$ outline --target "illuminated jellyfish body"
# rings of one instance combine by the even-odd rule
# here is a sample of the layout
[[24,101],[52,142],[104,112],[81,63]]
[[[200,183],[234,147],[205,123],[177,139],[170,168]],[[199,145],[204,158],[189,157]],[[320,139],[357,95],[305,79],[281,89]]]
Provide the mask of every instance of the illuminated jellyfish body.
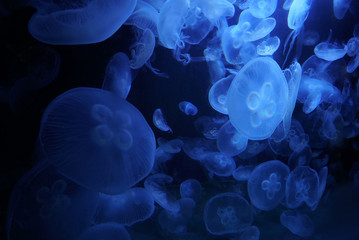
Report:
[[161,137],[157,139],[158,144],[160,148],[164,150],[165,152],[174,154],[175,153],[179,153],[184,144],[182,140],[180,139],[167,140]]
[[258,45],[257,46],[257,54],[262,56],[269,55],[273,55],[275,51],[279,48],[280,42],[280,41],[279,37],[275,36],[264,40]]
[[209,102],[212,108],[217,111],[223,114],[228,114],[228,111],[226,105],[226,98],[228,90],[230,86],[235,75],[231,74],[231,75],[221,79],[214,83],[210,89],[208,96]]
[[305,30],[304,32],[303,41],[303,45],[306,46],[314,46],[319,42],[320,36],[318,32],[319,31],[309,30]]
[[277,160],[271,160],[257,165],[251,174],[248,180],[248,193],[252,204],[259,209],[266,211],[272,210],[278,206],[280,202],[284,199],[285,195],[286,189],[285,190],[286,179],[289,173],[289,169],[287,165]]
[[42,118],[39,136],[40,142],[45,155],[58,171],[77,183],[94,190],[109,194],[117,194],[129,188],[148,175],[153,166],[155,153],[155,140],[153,132],[140,112],[132,105],[113,93],[101,89],[91,88],[74,88],[60,95],[49,104]]
[[339,59],[345,56],[347,52],[347,45],[341,46],[335,43],[326,42],[322,42],[315,46],[314,51],[315,55],[320,58],[329,61],[334,61]]
[[282,7],[284,10],[289,10],[294,0],[285,0]]
[[238,181],[248,181],[249,178],[254,168],[254,166],[252,165],[248,165],[244,166],[239,166],[232,174],[234,179]]
[[218,25],[219,23],[219,19],[223,17],[233,17],[235,12],[235,8],[234,8],[233,4],[226,0],[194,0],[194,5],[197,6],[207,19],[214,25]]
[[[305,144],[306,142],[306,146],[301,148],[300,150],[294,150],[288,160],[288,165],[291,170],[295,169],[296,167],[303,166],[309,166],[310,162],[311,164],[312,155],[312,151],[310,147],[309,145],[308,147],[308,139],[306,139]],[[305,134],[305,135],[307,138],[309,137]],[[299,143],[298,145],[303,145]]]
[[248,142],[248,138],[238,132],[232,125],[230,121],[227,121],[220,129],[218,133],[217,140],[217,146],[220,151],[221,152],[231,157],[238,155],[240,153],[246,149]]
[[190,139],[183,139],[184,144],[183,146],[183,150],[191,159],[199,161],[203,160],[206,156],[208,154],[218,150],[217,149],[216,142],[203,138],[194,138]]
[[256,156],[262,152],[266,149],[268,145],[268,141],[266,140],[257,141],[255,140],[248,140],[247,148],[242,152],[239,154],[238,155],[239,158],[244,159],[248,159],[252,158]]
[[69,180],[57,172],[55,168],[46,161],[42,160],[20,179],[18,183],[14,186],[13,191],[9,200],[6,231],[8,240],[19,240],[50,239],[56,240],[71,239],[76,239],[84,230],[92,225],[95,214],[98,201],[98,193],[84,188]]
[[213,152],[205,155],[201,162],[206,168],[208,171],[218,176],[231,176],[233,172],[236,168],[236,165],[234,159],[222,153],[218,152]]
[[152,169],[152,172],[153,174],[158,173],[163,171],[163,164],[164,164],[168,161],[172,159],[174,155],[173,153],[169,153],[164,150],[160,147],[159,146],[156,150],[155,157],[155,161],[154,165]]
[[301,203],[306,203],[307,206],[312,207],[318,203],[319,199],[318,193],[319,187],[319,179],[318,175],[316,171],[307,166],[299,166],[292,171],[289,175],[286,184],[286,205],[290,208],[296,208],[303,204]]
[[105,40],[115,33],[132,13],[136,5],[137,0],[128,0],[119,2],[112,0],[96,0],[94,1],[82,1],[77,6],[69,1],[62,1],[59,5],[53,4],[39,4],[39,6],[34,6],[37,10],[28,23],[28,28],[31,35],[39,41],[49,44],[61,45],[84,44],[97,43]]
[[141,188],[132,188],[119,195],[111,195],[99,194],[99,202],[97,208],[96,221],[97,223],[114,222],[121,224],[130,226],[138,222],[144,221],[149,218],[153,214],[154,210],[154,200],[150,192],[145,189]]
[[228,121],[227,117],[213,117],[203,116],[196,119],[195,123],[195,127],[197,131],[201,132],[205,138],[210,139],[217,139],[218,133],[219,130],[224,123]]
[[350,73],[354,72],[356,70],[359,65],[359,54],[357,53],[354,58],[353,56],[352,58],[349,62],[347,66],[347,72]]
[[116,223],[111,222],[107,223],[104,223],[95,225],[85,230],[77,240],[97,240],[101,239],[110,240],[119,240],[117,239],[126,240],[130,240],[131,238],[125,227],[123,225]]
[[123,99],[126,99],[131,89],[132,77],[130,66],[130,62],[126,54],[122,52],[114,54],[107,65],[105,73],[104,81],[103,82],[102,89],[110,91],[117,95]]
[[227,94],[227,105],[229,117],[232,124],[238,131],[249,139],[256,140],[260,140],[265,139],[271,136],[278,124],[282,121],[287,109],[285,105],[288,100],[288,84],[278,64],[272,59],[268,57],[260,57],[252,60],[245,65],[238,73],[232,82]]
[[335,17],[340,20],[343,19],[346,13],[350,6],[352,0],[333,0],[333,4],[334,12]]
[[249,3],[249,10],[253,16],[257,17],[258,18],[265,18],[270,16],[273,14],[277,7],[277,0],[251,0]]
[[250,206],[247,201],[241,195],[234,193],[221,193],[211,198],[206,204],[204,211],[204,221],[206,228],[208,232],[214,235],[222,235],[232,233],[240,232],[240,230],[251,225],[253,221],[253,215],[252,210]]
[[260,231],[255,225],[244,228],[241,232],[237,234],[238,236],[233,237],[235,238],[230,238],[230,240],[259,240],[260,235]]
[[299,236],[302,237],[308,237],[312,235],[314,231],[314,225],[312,221],[308,215],[304,214],[302,214],[293,210],[287,210],[281,213],[280,220],[281,224],[294,234]]
[[131,53],[130,67],[133,69],[138,69],[142,67],[150,58],[154,50],[155,44],[155,37],[152,31],[147,28],[142,32],[141,38],[130,47]]
[[162,131],[169,132],[173,133],[172,132],[172,129],[169,127],[163,114],[161,109],[159,108],[155,110],[153,114],[153,122],[156,127]]
[[198,112],[198,111],[197,107],[190,102],[186,101],[181,101],[179,104],[179,109],[187,115],[190,116],[195,116]]
[[348,47],[347,54],[348,56],[352,57],[358,54],[359,52],[359,37],[353,37],[349,39],[347,43],[347,49]]
[[197,202],[200,200],[202,191],[202,187],[199,181],[195,179],[188,179],[184,181],[183,181],[180,186],[180,192],[181,198],[190,198],[196,202]]

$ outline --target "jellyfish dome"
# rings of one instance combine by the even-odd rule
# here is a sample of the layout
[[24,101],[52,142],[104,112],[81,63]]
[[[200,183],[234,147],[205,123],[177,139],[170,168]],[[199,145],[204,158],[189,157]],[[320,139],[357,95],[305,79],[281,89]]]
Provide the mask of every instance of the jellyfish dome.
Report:
[[272,58],[266,57],[259,57],[250,61],[241,69],[233,80],[227,94],[227,105],[229,117],[232,124],[237,130],[251,140],[262,140],[270,137],[276,128],[283,119],[286,112],[286,103],[288,100],[288,84],[279,66]]
[[140,112],[132,105],[117,95],[104,90],[92,88],[75,88],[60,95],[50,103],[43,115],[39,134],[39,138],[45,155],[52,164],[63,174],[77,183],[90,189],[109,194],[118,194],[132,186],[147,176],[153,167],[156,143],[153,132]]
[[123,225],[116,223],[111,222],[109,223],[98,224],[91,227],[84,231],[78,239],[79,240],[96,240],[100,239],[109,240],[115,240],[119,239],[124,240],[130,240],[131,238],[129,234]]

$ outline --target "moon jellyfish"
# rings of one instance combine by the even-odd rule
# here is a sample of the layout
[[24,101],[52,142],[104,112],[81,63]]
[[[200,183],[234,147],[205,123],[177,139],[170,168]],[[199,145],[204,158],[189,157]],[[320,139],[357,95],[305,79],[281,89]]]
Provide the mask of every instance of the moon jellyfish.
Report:
[[131,46],[130,47],[131,54],[130,67],[133,69],[138,69],[142,67],[150,58],[154,50],[155,44],[155,37],[152,31],[147,28],[142,32],[142,34],[139,40]]
[[226,0],[194,0],[194,2],[198,8],[202,11],[205,17],[214,25],[218,25],[219,19],[223,17],[229,17],[229,18],[234,16],[235,10],[233,4]]
[[343,19],[346,13],[350,6],[352,0],[333,0],[333,4],[334,12],[335,17],[340,20]]
[[249,62],[241,69],[232,82],[227,95],[227,104],[229,117],[232,124],[237,130],[249,139],[256,140],[260,140],[265,139],[271,136],[275,129],[282,120],[287,110],[285,104],[288,100],[288,84],[278,64],[272,59],[268,57],[260,57],[254,59]]
[[255,225],[247,227],[243,229],[242,229],[240,233],[237,234],[239,235],[238,237],[230,238],[230,240],[259,240],[260,235],[260,231],[257,226],[253,226]]
[[95,225],[85,230],[77,240],[97,240],[101,239],[112,240],[119,240],[117,239],[125,240],[129,240],[131,239],[129,234],[126,229],[123,225],[116,223],[110,222],[112,223],[104,223]]
[[168,126],[165,118],[163,114],[161,109],[159,108],[155,110],[153,114],[153,122],[156,127],[162,131],[168,132],[172,133],[172,129]]
[[305,30],[304,32],[303,41],[303,45],[306,46],[315,46],[317,44],[320,39],[320,35],[319,35],[318,31],[310,30]]
[[251,174],[248,180],[248,193],[252,204],[259,209],[266,211],[272,210],[278,206],[280,202],[284,199],[285,195],[286,187],[285,188],[286,179],[290,171],[287,165],[277,160],[271,160],[257,165]]
[[161,137],[157,139],[158,144],[160,148],[164,150],[165,152],[175,154],[175,153],[179,153],[184,144],[182,140],[181,139],[177,139],[169,140],[169,141]]
[[347,45],[341,46],[335,43],[323,42],[315,46],[314,51],[315,55],[320,58],[329,61],[334,61],[344,57],[346,55],[347,51]]
[[204,156],[204,159],[201,160],[201,162],[207,169],[209,171],[214,174],[218,176],[230,176],[236,168],[236,165],[234,159],[222,153],[216,152],[212,152],[214,153],[209,153]]
[[258,155],[266,149],[268,145],[268,141],[266,140],[259,140],[261,141],[253,140],[248,140],[247,148],[242,152],[239,154],[238,155],[239,158],[244,159],[249,159]]
[[285,0],[282,7],[284,10],[289,10],[294,0]]
[[196,202],[197,202],[200,200],[202,192],[202,188],[201,184],[198,180],[194,179],[188,179],[184,181],[183,181],[180,186],[180,192],[181,198],[190,198]]
[[316,171],[307,166],[299,166],[292,171],[289,175],[286,184],[286,205],[290,208],[298,208],[301,204],[305,202],[307,206],[312,207],[317,204],[318,200],[319,178]]
[[314,225],[312,221],[308,215],[304,214],[302,214],[293,210],[287,210],[281,213],[280,220],[281,224],[294,234],[299,236],[302,237],[308,237],[312,235],[314,231]]
[[255,166],[251,165],[247,165],[245,166],[239,166],[232,174],[234,179],[238,181],[248,181],[249,178],[251,174],[254,169]]
[[210,139],[217,139],[219,129],[220,129],[223,124],[227,121],[227,117],[214,117],[202,116],[195,120],[195,129],[202,133],[205,138]]
[[232,125],[230,121],[229,121],[223,125],[220,129],[218,133],[217,140],[217,146],[220,151],[221,152],[231,157],[237,155],[246,149],[248,142],[248,138],[238,132]]
[[179,104],[179,109],[187,115],[191,116],[195,116],[198,112],[198,111],[197,107],[190,102],[186,101],[181,101]]
[[309,145],[306,144],[308,144],[308,140],[305,141],[306,146],[301,149],[296,151],[294,150],[288,160],[288,165],[291,170],[295,169],[296,167],[303,166],[309,166],[310,163],[312,158],[312,151]]
[[122,25],[131,14],[135,8],[137,0],[127,0],[119,2],[108,0],[97,0],[93,1],[83,1],[77,5],[66,2],[60,5],[52,4],[47,5],[41,4],[35,7],[38,11],[33,15],[28,24],[28,28],[31,35],[39,41],[49,44],[62,45],[87,44],[100,42],[105,40],[115,33]]
[[279,37],[275,36],[264,40],[258,45],[257,46],[257,54],[262,56],[269,55],[273,55],[275,51],[279,48],[280,42],[280,41]]
[[216,142],[203,138],[194,138],[190,139],[183,139],[184,144],[183,149],[187,156],[194,160],[200,161],[204,159],[205,158],[207,154],[211,153],[218,150],[217,149]]
[[249,6],[249,10],[253,16],[257,17],[258,18],[265,18],[270,16],[273,14],[277,7],[277,0],[250,0]]
[[154,210],[154,200],[151,194],[146,189],[140,188],[131,188],[123,193],[116,195],[110,195],[100,194],[99,203],[97,207],[96,222],[100,223],[109,222],[115,222],[121,224],[130,226],[138,222],[144,221],[149,218],[153,214]]
[[251,225],[253,221],[253,215],[252,210],[250,206],[247,201],[241,195],[234,193],[222,193],[213,197],[206,203],[204,211],[204,221],[206,228],[208,232],[214,235],[221,235],[240,232],[242,229]]
[[120,97],[126,99],[131,89],[132,77],[130,66],[130,61],[125,53],[121,52],[114,54],[107,65],[105,73],[104,81],[103,82],[102,89],[110,91],[114,93]]
[[352,58],[349,62],[347,66],[347,72],[350,73],[354,72],[358,67],[359,65],[359,54],[356,54],[356,56]]
[[153,132],[140,112],[132,105],[113,93],[101,89],[91,88],[74,88],[60,95],[49,104],[42,118],[39,137],[44,153],[50,162],[55,165],[58,171],[77,183],[94,190],[109,194],[117,194],[129,188],[147,176],[151,170],[154,162],[155,150],[155,140]]
[[228,90],[230,86],[235,75],[232,74],[228,76],[219,80],[215,83],[214,83],[210,89],[208,96],[209,102],[212,108],[217,111],[223,114],[228,114],[228,110],[226,106],[226,99]]

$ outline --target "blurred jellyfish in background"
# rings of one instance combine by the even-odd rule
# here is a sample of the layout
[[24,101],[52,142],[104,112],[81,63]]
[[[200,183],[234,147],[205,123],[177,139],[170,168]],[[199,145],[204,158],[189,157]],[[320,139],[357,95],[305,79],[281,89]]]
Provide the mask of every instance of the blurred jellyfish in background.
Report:
[[291,231],[293,233],[301,237],[307,237],[312,235],[314,231],[314,225],[312,221],[309,217],[308,215],[299,213],[293,210],[286,210],[281,214],[280,218],[281,224]]
[[153,114],[153,122],[156,127],[162,131],[169,132],[173,133],[172,132],[172,129],[168,126],[165,118],[163,114],[161,109],[159,108],[155,110]]
[[190,102],[186,101],[181,101],[179,104],[179,109],[187,115],[190,116],[195,116],[198,112],[198,111],[197,107]]
[[78,239],[81,240],[93,240],[100,239],[115,240],[117,239],[130,240],[131,238],[128,232],[124,226],[120,224],[110,222],[110,223],[97,224],[85,230]]
[[334,12],[335,17],[340,20],[343,19],[350,6],[352,0],[333,0],[333,4]]
[[188,179],[180,184],[180,192],[181,198],[190,198],[197,202],[200,200],[202,191],[202,188],[201,184],[198,180],[194,179]]
[[308,29],[304,30],[303,43],[304,46],[314,46],[319,42],[320,36],[318,31],[312,30],[306,30]]

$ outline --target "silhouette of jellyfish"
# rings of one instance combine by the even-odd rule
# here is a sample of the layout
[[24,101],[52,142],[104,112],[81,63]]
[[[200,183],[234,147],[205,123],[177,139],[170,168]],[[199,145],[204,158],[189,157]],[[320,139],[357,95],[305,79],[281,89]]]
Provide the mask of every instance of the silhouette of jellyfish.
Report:
[[286,103],[288,99],[288,84],[278,64],[272,59],[268,57],[260,57],[252,60],[245,65],[238,73],[232,82],[227,94],[227,105],[229,117],[232,124],[237,130],[249,139],[256,140],[260,140],[265,139],[271,136],[275,129],[282,120],[286,112]]
[[253,215],[252,210],[250,206],[247,201],[241,195],[234,193],[222,193],[213,197],[206,203],[204,211],[204,221],[206,228],[208,232],[214,235],[222,235],[232,233],[240,232],[244,228],[251,225],[253,221]]
[[280,220],[281,224],[294,234],[299,236],[302,237],[308,237],[312,235],[314,231],[314,225],[312,221],[308,215],[304,214],[302,214],[293,210],[287,210],[281,213]]
[[153,122],[156,127],[162,131],[168,132],[172,133],[172,129],[169,127],[163,114],[161,109],[160,108],[156,108],[153,114]]
[[248,180],[248,193],[252,204],[259,209],[267,211],[271,210],[277,207],[284,197],[285,195],[285,180],[289,174],[289,170],[288,166],[281,162],[277,160],[271,160],[257,165],[251,174]]
[[129,240],[131,239],[129,234],[123,225],[116,223],[111,222],[109,223],[104,223],[95,225],[85,230],[78,239],[79,240],[97,240],[101,239],[108,240]]
[[117,194],[129,188],[148,175],[153,166],[155,153],[155,139],[151,129],[142,115],[134,106],[112,93],[101,89],[89,88],[76,88],[63,93],[52,101],[47,108],[42,118],[39,137],[44,152],[49,161],[56,166],[57,170],[80,185],[108,194]]
[[89,44],[104,41],[116,32],[131,14],[136,6],[137,0],[128,0],[119,2],[111,0],[96,0],[94,1],[83,1],[75,3],[71,3],[71,1],[62,1],[58,4],[52,3],[39,3],[35,1],[34,7],[37,8],[37,12],[33,15],[28,24],[28,28],[31,35],[38,40],[45,43],[59,45]]
[[183,181],[180,186],[180,192],[181,198],[189,198],[193,199],[196,202],[198,202],[201,197],[202,189],[202,187],[199,181],[195,179],[188,179],[184,181]]

